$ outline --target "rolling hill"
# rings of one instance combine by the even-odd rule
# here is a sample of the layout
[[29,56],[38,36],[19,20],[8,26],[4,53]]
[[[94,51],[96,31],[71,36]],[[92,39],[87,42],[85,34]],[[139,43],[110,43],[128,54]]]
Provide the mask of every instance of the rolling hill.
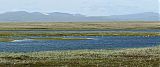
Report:
[[96,22],[101,21],[99,22],[108,21],[158,21],[160,20],[159,13],[149,12],[139,13],[135,14],[121,15],[104,16],[87,16],[79,14],[72,14],[66,13],[56,12],[44,14],[39,12],[33,12],[31,13],[23,11],[18,11],[14,12],[8,12],[0,14],[0,22]]

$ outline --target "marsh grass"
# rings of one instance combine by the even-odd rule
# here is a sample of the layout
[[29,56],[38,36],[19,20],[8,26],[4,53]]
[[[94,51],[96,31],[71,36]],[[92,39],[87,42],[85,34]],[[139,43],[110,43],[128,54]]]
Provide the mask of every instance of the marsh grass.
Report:
[[160,23],[157,21],[158,22],[154,21],[156,22],[152,21],[151,22],[135,21],[124,21],[118,22],[118,21],[116,22],[74,22],[76,23],[70,22],[11,22],[13,23],[9,22],[6,22],[0,23],[0,30],[111,30],[109,29],[113,30],[111,29],[125,30],[140,29],[142,30],[147,29],[160,29],[159,24],[160,26]]
[[13,33],[7,32],[2,32],[1,31],[0,36],[9,36],[7,37],[12,36],[160,36],[160,33],[158,32],[104,32],[90,33],[43,33],[39,32],[35,33],[37,32],[32,33],[24,32],[25,33],[15,32],[11,32]]
[[15,39],[5,38],[0,38],[0,42],[10,42],[14,40]]
[[76,66],[84,67],[88,67],[92,66],[93,67],[97,67],[97,65],[101,67],[107,67],[105,66],[114,67],[125,66],[130,67],[134,66],[139,67],[159,67],[160,65],[160,47],[158,46],[159,47],[141,48],[135,48],[125,49],[107,50],[77,50],[59,51],[47,51],[37,52],[19,53],[13,53],[1,52],[0,55],[0,63],[1,61],[0,65],[4,65],[7,63],[11,65],[25,65],[23,66],[31,65],[36,67],[37,66],[61,66],[78,67]]

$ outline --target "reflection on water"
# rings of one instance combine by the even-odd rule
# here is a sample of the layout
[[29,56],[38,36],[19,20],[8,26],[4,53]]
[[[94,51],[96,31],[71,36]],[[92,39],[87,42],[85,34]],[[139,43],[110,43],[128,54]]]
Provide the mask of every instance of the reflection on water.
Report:
[[32,41],[32,39],[23,39],[19,40],[14,40],[10,42],[23,42],[28,41]]

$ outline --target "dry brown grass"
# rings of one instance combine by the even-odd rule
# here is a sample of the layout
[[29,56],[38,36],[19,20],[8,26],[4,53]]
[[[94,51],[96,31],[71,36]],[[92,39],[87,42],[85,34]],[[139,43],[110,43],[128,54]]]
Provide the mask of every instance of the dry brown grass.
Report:
[[7,29],[52,29],[50,30],[54,29],[52,30],[61,29],[72,29],[70,30],[77,29],[75,30],[82,29],[160,29],[160,22],[142,22],[138,21],[140,22],[136,21],[138,22],[82,22],[84,23],[80,22],[79,23],[77,22],[53,22],[54,23],[50,22],[31,22],[33,23],[29,22],[23,23],[22,21],[21,23],[19,22],[20,23],[17,22],[0,23],[0,30]]

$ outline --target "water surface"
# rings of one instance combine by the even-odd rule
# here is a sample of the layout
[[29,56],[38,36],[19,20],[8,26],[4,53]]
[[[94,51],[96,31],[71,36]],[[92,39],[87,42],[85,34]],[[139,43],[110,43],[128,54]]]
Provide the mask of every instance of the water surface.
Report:
[[[30,37],[25,37],[25,38],[29,38],[27,39],[25,40],[16,41],[8,42],[0,42],[0,51],[11,52],[27,52],[40,51],[44,51],[61,50],[73,50],[90,49],[102,49],[119,48],[133,48],[146,47],[150,47],[160,45],[160,36],[152,36],[148,37],[142,36],[72,36],[62,37],[65,38],[91,38],[91,40],[29,40],[29,39],[30,38],[49,38],[47,37],[43,37],[34,36]],[[23,37],[17,37],[19,38],[23,38]],[[16,38],[15,36],[14,38]],[[53,37],[54,39],[54,36]]]

